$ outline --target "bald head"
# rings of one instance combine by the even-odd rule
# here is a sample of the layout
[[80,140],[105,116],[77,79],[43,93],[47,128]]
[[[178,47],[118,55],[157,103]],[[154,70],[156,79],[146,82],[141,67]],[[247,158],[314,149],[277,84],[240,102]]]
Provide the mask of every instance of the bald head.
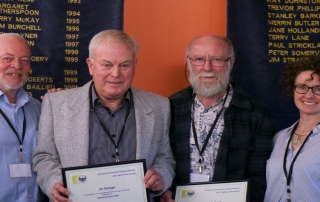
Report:
[[190,53],[190,49],[192,49],[194,45],[203,44],[208,44],[208,46],[213,45],[218,45],[222,47],[224,49],[220,51],[222,51],[226,52],[228,55],[228,57],[235,57],[234,50],[234,48],[231,42],[228,38],[222,36],[212,35],[204,35],[206,36],[197,37],[193,38],[190,42],[187,48],[186,54],[188,57]]

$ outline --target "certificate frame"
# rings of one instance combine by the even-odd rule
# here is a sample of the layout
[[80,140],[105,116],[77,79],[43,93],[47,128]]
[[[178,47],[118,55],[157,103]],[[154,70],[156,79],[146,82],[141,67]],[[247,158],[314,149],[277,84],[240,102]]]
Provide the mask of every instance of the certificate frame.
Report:
[[210,182],[192,183],[184,185],[178,186],[176,188],[175,198],[175,202],[183,202],[200,201],[207,202],[205,201],[234,202],[250,202],[250,182],[249,178],[244,180],[224,181]]
[[106,200],[109,202],[115,201],[127,201],[128,197],[133,202],[135,198],[140,202],[149,202],[149,194],[143,180],[146,170],[146,164],[145,159],[119,162],[82,166],[61,168],[64,186],[70,191],[68,198],[73,201],[81,202],[90,201],[94,202],[99,201],[100,202]]

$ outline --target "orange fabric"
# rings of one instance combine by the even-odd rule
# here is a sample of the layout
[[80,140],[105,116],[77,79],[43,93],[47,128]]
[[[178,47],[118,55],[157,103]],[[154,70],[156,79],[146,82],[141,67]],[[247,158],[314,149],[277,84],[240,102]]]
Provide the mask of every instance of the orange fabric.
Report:
[[125,0],[124,13],[124,31],[126,32],[138,41],[140,48],[138,54],[138,64],[133,85],[140,89],[157,93],[164,96],[168,96],[188,85],[184,77],[185,56],[185,52],[189,42],[193,37],[208,34],[226,35],[226,0],[133,0]]

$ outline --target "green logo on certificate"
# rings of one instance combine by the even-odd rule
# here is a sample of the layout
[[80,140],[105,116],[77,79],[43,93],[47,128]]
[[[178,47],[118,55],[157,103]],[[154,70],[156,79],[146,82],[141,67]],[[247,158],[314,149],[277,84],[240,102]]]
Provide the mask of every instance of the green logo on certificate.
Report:
[[72,175],[72,180],[73,184],[79,184],[79,180],[78,179],[79,175],[74,175],[73,177]]
[[193,196],[195,192],[192,190],[182,190],[181,194],[181,198],[183,198],[192,197]]
[[86,182],[87,179],[85,175],[74,175],[73,177],[72,175],[72,180],[73,184],[77,184]]

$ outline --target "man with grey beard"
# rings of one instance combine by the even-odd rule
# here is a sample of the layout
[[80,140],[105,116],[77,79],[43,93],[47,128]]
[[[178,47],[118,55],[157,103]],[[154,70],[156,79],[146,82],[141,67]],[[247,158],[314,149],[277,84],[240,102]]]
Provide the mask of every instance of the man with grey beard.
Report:
[[23,89],[29,75],[30,67],[31,50],[26,40],[18,34],[10,33],[5,33],[0,35],[0,132],[0,179],[1,183],[0,194],[0,201],[13,202],[43,202],[47,200],[45,196],[37,185],[36,176],[31,167],[32,163],[31,158],[37,144],[38,130],[38,123],[41,109],[41,103],[37,100],[29,96]]
[[192,85],[176,93],[170,97],[171,111],[170,141],[176,163],[176,176],[174,180],[172,189],[167,191],[161,196],[160,201],[172,201],[175,186],[182,185],[192,182],[221,181],[226,181],[250,179],[250,195],[251,201],[262,202],[266,188],[266,161],[272,152],[272,137],[275,131],[271,125],[269,112],[262,103],[243,92],[239,86],[230,81],[230,75],[235,59],[233,45],[229,39],[214,35],[208,35],[193,39],[188,46],[186,53],[186,61],[189,72],[188,82]]

